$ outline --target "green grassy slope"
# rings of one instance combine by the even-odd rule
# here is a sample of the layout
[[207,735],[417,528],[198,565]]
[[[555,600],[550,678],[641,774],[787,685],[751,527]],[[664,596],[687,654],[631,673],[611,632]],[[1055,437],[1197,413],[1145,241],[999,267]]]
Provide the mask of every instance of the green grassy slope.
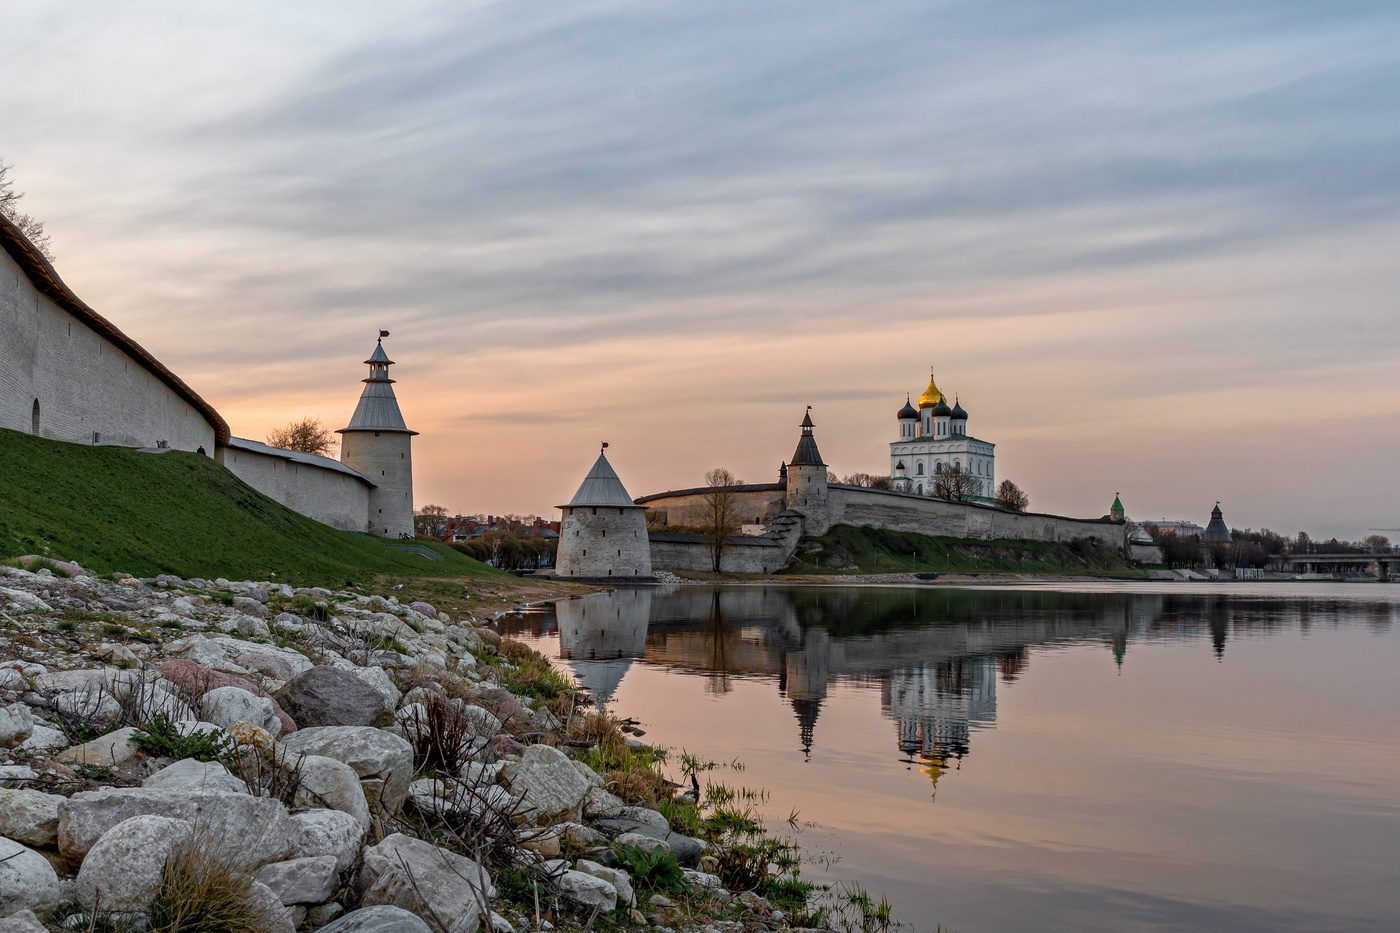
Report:
[[156,455],[118,447],[90,447],[46,440],[0,428],[0,559],[32,553],[76,561],[99,572],[124,571],[135,574],[267,579],[272,572],[281,583],[339,583],[372,575],[497,576],[502,574],[445,546],[415,541],[443,557],[441,562],[395,548],[391,542],[336,530],[291,511],[248,486],[211,458],[177,451]]
[[987,541],[928,536],[841,525],[832,528],[826,536],[804,542],[785,573],[812,574],[920,572],[925,573],[1008,573],[1088,575],[1138,578],[1146,575],[1111,548],[1067,543],[1002,540]]

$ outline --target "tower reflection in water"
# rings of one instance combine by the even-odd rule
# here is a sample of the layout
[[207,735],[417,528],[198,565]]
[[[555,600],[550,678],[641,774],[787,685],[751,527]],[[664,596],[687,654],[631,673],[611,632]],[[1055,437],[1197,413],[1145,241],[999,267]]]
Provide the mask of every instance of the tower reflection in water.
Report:
[[[1229,637],[1307,625],[1309,613],[1324,606],[1269,600],[1229,601],[1213,596],[995,590],[761,587],[628,588],[561,602],[556,607],[560,659],[600,702],[614,695],[634,662],[706,678],[707,691],[726,695],[737,678],[772,683],[794,711],[797,740],[807,757],[818,746],[822,706],[833,683],[878,691],[882,710],[894,726],[894,745],[935,782],[970,752],[974,732],[996,725],[998,678],[1009,684],[1027,667],[1032,647],[1090,643],[1103,646],[1107,662],[1123,666],[1132,642],[1145,639],[1198,640],[1222,658]],[[1387,621],[1397,609],[1386,608]]]

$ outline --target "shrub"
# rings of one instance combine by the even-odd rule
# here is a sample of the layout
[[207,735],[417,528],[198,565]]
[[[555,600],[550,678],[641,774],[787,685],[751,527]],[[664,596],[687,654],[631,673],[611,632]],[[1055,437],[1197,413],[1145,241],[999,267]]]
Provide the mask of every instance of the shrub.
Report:
[[230,737],[222,730],[196,732],[182,737],[176,725],[163,714],[157,714],[143,731],[138,731],[132,735],[131,741],[153,755],[174,760],[194,759],[198,761],[227,763],[232,757],[233,749]]
[[677,859],[658,844],[649,852],[638,846],[622,844],[614,846],[613,850],[617,866],[625,869],[635,878],[639,886],[652,891],[679,894],[689,891]]

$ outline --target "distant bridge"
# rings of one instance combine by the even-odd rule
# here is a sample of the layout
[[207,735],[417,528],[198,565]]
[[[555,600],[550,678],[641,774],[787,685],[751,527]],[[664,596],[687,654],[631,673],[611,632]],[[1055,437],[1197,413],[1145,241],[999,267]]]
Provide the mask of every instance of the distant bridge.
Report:
[[1304,573],[1372,572],[1379,580],[1389,581],[1394,565],[1400,564],[1400,553],[1391,552],[1356,554],[1328,554],[1314,553],[1279,556],[1273,559],[1280,565]]

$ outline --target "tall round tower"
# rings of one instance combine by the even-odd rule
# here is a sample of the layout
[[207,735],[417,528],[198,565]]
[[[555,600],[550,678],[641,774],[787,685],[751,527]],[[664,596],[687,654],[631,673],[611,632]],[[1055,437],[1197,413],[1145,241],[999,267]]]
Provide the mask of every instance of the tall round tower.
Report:
[[375,484],[369,495],[367,531],[380,536],[413,538],[415,529],[413,507],[411,437],[419,433],[406,428],[387,370],[393,363],[382,348],[382,340],[389,332],[381,330],[380,338],[372,355],[365,363],[370,366],[370,377],[363,380],[365,386],[349,425],[336,432],[342,436],[340,460]]
[[801,425],[802,434],[788,469],[786,489],[786,508],[801,513],[804,518],[804,533],[808,536],[822,536],[829,530],[830,518],[827,465],[823,463],[813,435],[814,425],[810,417],[810,405]]
[[611,577],[652,578],[650,545],[646,524],[645,507],[635,504],[603,453],[599,457],[570,502],[560,507],[563,513],[555,573],[561,577]]

